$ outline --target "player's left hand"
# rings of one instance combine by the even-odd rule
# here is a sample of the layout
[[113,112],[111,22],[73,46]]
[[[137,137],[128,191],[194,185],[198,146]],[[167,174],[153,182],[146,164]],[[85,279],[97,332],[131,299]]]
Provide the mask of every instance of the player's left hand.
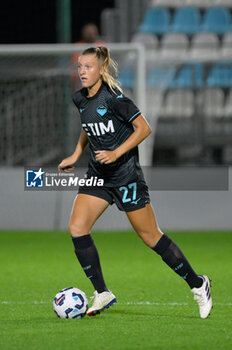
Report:
[[117,159],[115,151],[101,150],[97,150],[99,151],[95,151],[96,156],[96,160],[99,161],[104,164],[109,164],[115,162]]

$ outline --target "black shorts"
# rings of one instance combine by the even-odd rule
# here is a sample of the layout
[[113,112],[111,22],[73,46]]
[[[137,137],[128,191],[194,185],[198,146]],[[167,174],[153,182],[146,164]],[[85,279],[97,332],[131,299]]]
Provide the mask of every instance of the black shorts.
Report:
[[135,181],[123,186],[116,187],[96,186],[79,186],[79,193],[81,193],[97,197],[104,199],[111,205],[115,203],[119,210],[123,211],[128,212],[143,208],[148,203],[150,203],[150,199],[149,195],[148,188],[145,181]]

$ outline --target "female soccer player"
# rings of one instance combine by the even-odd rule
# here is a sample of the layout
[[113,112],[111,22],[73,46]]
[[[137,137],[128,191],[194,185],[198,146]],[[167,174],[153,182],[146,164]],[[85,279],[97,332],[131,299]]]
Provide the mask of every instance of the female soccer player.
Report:
[[81,186],[75,199],[70,219],[69,228],[77,257],[86,275],[92,283],[95,290],[93,304],[87,311],[88,315],[96,315],[116,302],[116,297],[107,287],[103,277],[98,252],[90,233],[92,227],[98,218],[110,204],[116,203],[118,209],[125,212],[132,226],[144,243],[160,255],[164,262],[187,282],[191,289],[198,304],[201,318],[208,318],[212,307],[212,299],[210,293],[210,279],[206,276],[196,274],[179,248],[167,235],[163,234],[158,226],[153,209],[151,205],[148,191],[138,159],[138,145],[152,132],[146,120],[139,110],[131,100],[124,96],[118,83],[110,72],[110,68],[116,71],[116,65],[110,56],[109,50],[105,47],[94,47],[85,50],[79,58],[78,67],[78,72],[83,88],[74,94],[73,100],[80,113],[82,124],[81,134],[74,153],[59,164],[58,170],[68,172],[74,170],[73,165],[77,162],[88,142],[90,149],[90,155],[87,178],[96,177],[104,180],[104,186]]

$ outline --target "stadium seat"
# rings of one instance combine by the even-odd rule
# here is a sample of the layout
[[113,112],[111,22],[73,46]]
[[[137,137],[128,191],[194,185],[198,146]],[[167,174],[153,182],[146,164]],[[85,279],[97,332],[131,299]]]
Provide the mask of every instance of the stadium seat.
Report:
[[213,7],[206,10],[201,27],[201,31],[212,32],[220,34],[222,34],[226,32],[231,31],[232,25],[231,17],[230,13],[228,9],[224,7]]
[[161,67],[153,68],[148,72],[147,87],[150,88],[167,88],[171,82],[174,76],[175,72],[175,68],[174,67],[166,66],[168,67],[163,66]]
[[154,34],[148,33],[136,33],[132,38],[132,40],[130,41],[137,43],[141,43],[145,45],[145,47],[151,49],[151,48],[156,49],[158,48],[159,44],[158,38]]
[[193,119],[194,113],[194,95],[192,89],[178,89],[174,90],[169,90],[164,98],[157,122],[156,133],[155,137],[158,147],[170,148],[174,147],[175,149],[184,146],[193,144],[195,137],[194,117]]
[[152,89],[147,89],[146,94],[146,117],[151,126],[156,123],[156,119],[160,112],[161,107],[163,98],[163,92],[162,90]]
[[197,102],[199,109],[205,117],[211,118],[216,117],[221,118],[224,114],[224,94],[222,89],[218,88],[206,88],[197,92]]
[[206,81],[206,85],[209,86],[224,87],[222,88],[232,87],[232,63],[230,62],[219,62],[212,67],[209,72]]
[[223,38],[222,39],[222,47],[228,47],[232,48],[232,29],[231,32],[224,34]]
[[218,48],[219,46],[219,40],[216,34],[212,33],[199,33],[195,35],[194,36],[192,40],[192,48],[197,48],[201,49],[208,48]]
[[224,34],[222,40],[222,53],[223,55],[227,55],[227,54],[231,55],[232,49],[232,32],[231,32]]
[[[212,147],[214,149],[223,147],[227,144],[231,142],[231,124],[229,118],[224,118],[225,114],[225,98],[223,89],[217,88],[206,88],[205,90],[199,91],[197,95],[198,103],[198,114],[202,117],[203,125],[203,132],[204,142],[207,148]],[[219,153],[215,152],[214,157],[216,162],[222,162],[222,156],[219,150]]]
[[194,63],[189,63],[182,66],[177,72],[174,79],[170,82],[169,87],[170,88],[185,88],[183,87],[190,88],[199,88],[203,86],[203,68],[202,63],[198,62]]
[[217,35],[213,33],[197,33],[199,34],[195,34],[192,40],[191,51],[190,49],[190,54],[193,59],[196,58],[196,59],[200,56],[201,58],[203,54],[206,58],[210,58],[214,55],[218,55],[219,49],[219,40]]
[[135,85],[135,77],[133,69],[128,68],[124,68],[120,73],[118,79],[121,84],[122,88],[131,89],[133,89]]
[[188,48],[189,44],[188,38],[185,34],[181,33],[168,33],[164,35],[161,40],[161,48],[169,50],[170,49],[178,49],[178,50],[182,49],[184,50]]
[[200,13],[198,9],[194,7],[184,7],[176,10],[174,14],[173,23],[170,27],[170,31],[176,32],[180,32],[188,34],[193,34],[198,32],[199,30],[200,23],[201,19],[201,17]]
[[157,7],[161,6],[170,7],[175,7],[179,5],[177,4],[181,1],[179,0],[150,0],[149,5],[151,7]]
[[146,13],[143,20],[142,24],[139,29],[139,32],[147,33],[162,34],[163,34],[169,31],[170,15],[169,10],[161,7],[159,8],[150,8]]
[[168,91],[161,112],[161,117],[184,117],[188,118],[193,116],[194,112],[194,96],[192,91],[190,90],[177,89],[177,90]]
[[161,40],[161,50],[160,48],[161,59],[175,59],[176,57],[180,58],[180,57],[185,55],[189,45],[188,37],[185,34],[181,33],[168,33],[163,36]]
[[224,114],[226,118],[227,117],[232,118],[232,90],[230,90],[228,95],[226,99],[225,106]]
[[173,8],[187,6],[192,6],[202,8],[208,8],[213,6],[217,6],[219,3],[223,3],[223,6],[227,6],[230,7],[231,5],[231,0],[149,0],[149,6],[152,7],[163,6]]

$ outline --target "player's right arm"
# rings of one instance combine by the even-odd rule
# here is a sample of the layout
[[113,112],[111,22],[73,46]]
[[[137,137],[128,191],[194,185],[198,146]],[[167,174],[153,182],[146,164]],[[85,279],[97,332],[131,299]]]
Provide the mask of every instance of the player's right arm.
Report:
[[85,131],[82,128],[81,132],[76,148],[73,154],[63,160],[62,161],[58,166],[58,172],[61,172],[62,170],[65,172],[69,172],[74,170],[74,168],[73,166],[78,160],[84,150],[84,149],[88,143],[88,139]]

